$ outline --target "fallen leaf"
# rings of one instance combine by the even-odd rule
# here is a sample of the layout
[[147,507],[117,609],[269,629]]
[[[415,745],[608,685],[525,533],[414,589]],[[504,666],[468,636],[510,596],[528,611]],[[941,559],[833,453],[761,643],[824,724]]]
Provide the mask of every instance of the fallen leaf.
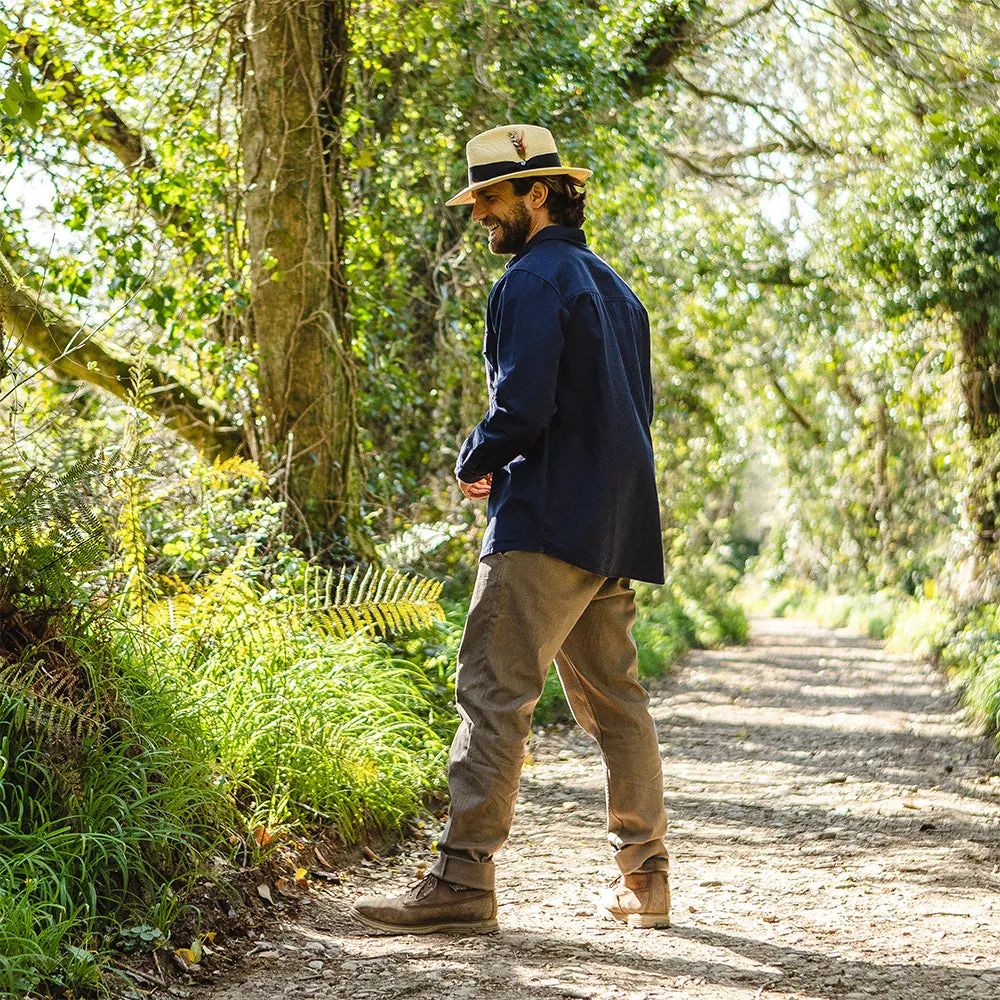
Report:
[[301,894],[298,890],[297,883],[293,880],[281,877],[276,880],[275,887],[278,892],[287,897],[300,898]]
[[306,869],[300,867],[294,872],[294,877],[297,882],[302,882],[306,880],[308,873]]
[[274,904],[274,900],[269,886],[265,883],[262,883],[257,886],[257,891],[260,896],[271,904]]

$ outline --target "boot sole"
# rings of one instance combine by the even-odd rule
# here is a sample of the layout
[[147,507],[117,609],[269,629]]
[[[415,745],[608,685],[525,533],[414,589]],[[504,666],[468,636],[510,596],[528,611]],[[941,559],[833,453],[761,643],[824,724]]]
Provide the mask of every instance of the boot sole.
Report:
[[382,922],[367,916],[352,908],[350,915],[363,924],[370,928],[392,934],[412,934],[419,935],[435,933],[452,934],[486,934],[495,932],[499,930],[498,923],[496,919],[473,922],[445,922],[433,924],[415,925],[396,925]]
[[644,913],[618,914],[610,910],[602,908],[598,912],[602,916],[608,919],[627,924],[628,927],[635,929],[665,929],[671,926],[669,914],[654,914]]

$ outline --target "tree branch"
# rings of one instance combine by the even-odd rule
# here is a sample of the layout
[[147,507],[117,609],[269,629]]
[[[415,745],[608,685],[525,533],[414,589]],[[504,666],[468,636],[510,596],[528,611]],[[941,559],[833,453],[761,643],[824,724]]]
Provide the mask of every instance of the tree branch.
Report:
[[[676,70],[671,74],[697,97],[703,100],[716,100],[746,108],[754,112],[770,129],[790,146],[795,146],[798,152],[806,151],[832,155],[832,151],[810,136],[803,126],[784,108],[765,102],[723,91],[702,87]],[[782,119],[799,138],[794,138],[776,124],[774,117]]]
[[786,186],[793,191],[788,180],[775,175],[770,176],[741,173],[729,169],[736,163],[765,156],[771,153],[817,155],[824,152],[808,142],[794,142],[770,141],[753,145],[711,151],[694,149],[678,150],[665,145],[658,148],[659,153],[667,159],[675,161],[691,173],[709,180],[733,185],[742,188],[741,182],[748,182],[752,185]]
[[[39,298],[24,288],[23,281],[5,257],[0,254],[0,316],[5,334],[40,356],[51,370],[63,376],[88,383],[125,400],[130,399],[134,388],[133,368],[128,360],[117,355],[96,340],[95,332],[75,324],[55,306],[41,303]],[[243,435],[238,428],[222,426],[224,414],[197,398],[196,394],[161,369],[146,363],[144,372],[152,383],[149,410],[180,436],[210,456],[219,455],[227,457],[237,454]]]
[[777,5],[777,0],[766,0],[758,6],[749,8],[742,13],[728,21],[724,21],[720,23],[719,28],[724,31],[728,31],[740,26],[744,23],[757,17],[770,12]]
[[676,3],[667,1],[648,21],[643,31],[633,43],[626,57],[626,63],[633,67],[622,74],[626,91],[634,100],[650,95],[684,50],[692,35],[696,15],[690,11],[679,9]]
[[780,383],[777,374],[774,370],[773,363],[770,358],[765,357],[764,362],[767,373],[772,384],[785,407],[794,420],[805,430],[817,445],[822,444],[822,436],[818,430],[795,403],[791,399],[787,392]]
[[[11,44],[17,54],[33,64],[39,71],[41,78],[57,90],[65,107],[77,116],[92,141],[108,149],[119,161],[131,177],[142,172],[159,171],[159,162],[141,134],[130,127],[104,97],[94,92],[79,69],[56,53],[48,39],[38,31],[29,31],[20,45]],[[185,209],[176,204],[165,204],[160,207],[146,205],[161,227],[171,226],[181,233],[191,235],[191,221]]]

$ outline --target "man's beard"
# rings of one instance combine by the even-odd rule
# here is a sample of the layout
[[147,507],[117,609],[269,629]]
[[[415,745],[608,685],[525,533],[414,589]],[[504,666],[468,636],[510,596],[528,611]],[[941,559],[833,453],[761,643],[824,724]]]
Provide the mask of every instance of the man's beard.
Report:
[[519,201],[515,205],[509,217],[504,220],[494,217],[484,220],[484,224],[498,223],[498,227],[489,234],[489,247],[492,253],[499,255],[517,253],[526,243],[531,230],[532,218],[524,203]]

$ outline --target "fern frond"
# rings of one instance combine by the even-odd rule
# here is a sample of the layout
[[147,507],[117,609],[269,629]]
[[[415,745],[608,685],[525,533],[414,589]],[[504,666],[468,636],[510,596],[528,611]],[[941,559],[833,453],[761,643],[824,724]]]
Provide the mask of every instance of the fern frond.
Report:
[[100,707],[95,691],[81,688],[69,671],[53,671],[50,664],[40,661],[29,666],[17,662],[0,666],[0,688],[13,711],[11,716],[15,726],[37,745],[48,752],[62,756],[74,754],[86,739],[98,732],[103,727]]
[[216,457],[211,466],[207,469],[209,485],[215,488],[220,488],[233,479],[243,478],[260,485],[267,485],[267,477],[258,465],[251,460],[240,457],[234,457],[223,459]]
[[[296,599],[294,610],[298,614],[313,621],[322,630],[332,635],[346,637],[365,631],[386,636],[395,633],[429,627],[444,616],[439,601],[444,583],[391,569],[369,565],[364,571],[357,569],[350,574],[345,566],[342,570],[313,571],[307,577],[303,595]],[[332,601],[330,595],[335,577],[337,584]]]
[[107,462],[97,456],[82,458],[65,469],[25,468],[15,456],[0,457],[0,607],[16,595],[52,605],[68,601],[78,590],[77,575],[99,563],[107,552],[107,537],[100,515],[99,497],[101,484],[108,474]]
[[392,536],[384,543],[378,546],[379,556],[385,564],[397,570],[404,570],[416,566],[421,560],[443,544],[463,532],[464,527],[444,521],[438,521],[426,524],[416,524]]

